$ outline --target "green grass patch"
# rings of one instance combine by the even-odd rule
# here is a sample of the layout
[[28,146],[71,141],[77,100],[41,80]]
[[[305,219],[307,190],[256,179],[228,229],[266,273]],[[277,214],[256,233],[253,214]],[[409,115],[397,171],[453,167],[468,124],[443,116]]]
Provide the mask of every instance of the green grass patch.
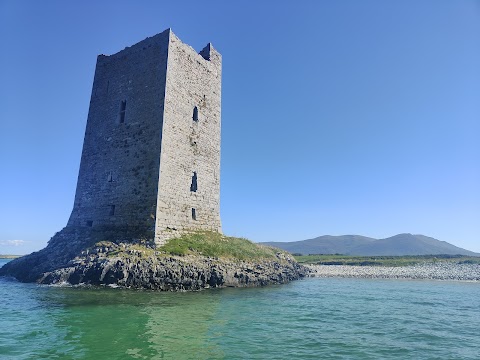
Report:
[[156,250],[169,254],[182,256],[191,254],[222,258],[231,258],[240,260],[261,259],[276,259],[275,253],[284,252],[278,249],[257,244],[243,238],[229,237],[213,232],[198,232],[184,235],[179,238],[169,240],[165,245]]
[[445,262],[473,264],[480,264],[480,257],[476,257],[457,255],[436,255],[400,256],[352,256],[335,254],[329,255],[318,254],[320,255],[294,255],[295,259],[300,263],[305,264],[332,265],[346,265],[369,266],[408,266],[428,262],[432,263]]
[[108,240],[100,241],[90,248],[92,252],[103,252],[108,257],[137,258],[152,257],[199,255],[209,257],[234,259],[241,260],[257,260],[264,259],[279,260],[275,255],[279,252],[288,253],[283,250],[254,243],[244,238],[229,237],[215,232],[194,232],[174,239],[168,240],[165,245],[156,248],[152,241],[138,241],[134,243],[116,243]]

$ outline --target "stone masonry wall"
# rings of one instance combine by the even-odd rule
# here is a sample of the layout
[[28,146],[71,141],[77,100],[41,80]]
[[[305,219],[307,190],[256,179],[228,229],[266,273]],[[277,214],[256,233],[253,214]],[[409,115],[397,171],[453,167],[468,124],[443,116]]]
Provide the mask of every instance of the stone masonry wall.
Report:
[[155,220],[163,115],[163,110],[169,37],[169,30],[146,39],[111,56],[100,55],[97,61],[83,148],[74,206],[67,226],[90,226],[107,225],[138,226],[150,228],[153,236]]
[[169,29],[110,56],[102,55],[98,57],[88,116],[74,205],[67,227],[82,226],[96,228],[102,227],[124,229],[138,228],[142,235],[149,231],[159,245],[167,239],[192,230],[204,230],[221,231],[219,208],[220,180],[221,55],[209,44],[199,53],[189,46],[183,43]]
[[209,44],[199,53],[181,41],[171,32],[169,49],[164,116],[156,222],[156,240],[158,244],[186,230],[209,230],[221,232],[219,201],[220,191],[220,143],[221,121],[221,55]]

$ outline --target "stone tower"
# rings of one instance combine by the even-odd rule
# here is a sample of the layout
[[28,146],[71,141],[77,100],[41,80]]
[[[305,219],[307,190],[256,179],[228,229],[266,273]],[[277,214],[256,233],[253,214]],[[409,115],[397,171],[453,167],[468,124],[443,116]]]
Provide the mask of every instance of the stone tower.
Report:
[[161,244],[167,239],[192,230],[209,230],[222,232],[219,212],[220,172],[221,92],[221,55],[209,44],[199,53],[179,40],[171,30],[167,30],[110,56],[99,55],[97,61],[74,204],[67,227],[122,228],[137,229],[151,233],[157,244]]

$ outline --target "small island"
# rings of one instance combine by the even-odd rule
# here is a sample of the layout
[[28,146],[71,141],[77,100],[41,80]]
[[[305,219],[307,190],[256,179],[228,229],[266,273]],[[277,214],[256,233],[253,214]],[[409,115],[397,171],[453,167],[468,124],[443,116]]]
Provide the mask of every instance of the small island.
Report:
[[255,244],[247,240],[222,235],[220,216],[220,173],[221,83],[222,56],[209,42],[199,53],[183,42],[169,29],[143,40],[114,54],[98,56],[73,208],[66,227],[52,237],[45,249],[9,262],[0,269],[0,275],[12,276],[21,281],[45,284],[72,284],[103,285],[162,290],[192,290],[228,286],[256,286],[288,282],[306,276],[310,271],[285,251]]
[[[163,246],[157,247],[153,239],[123,240],[129,234],[127,230],[121,232],[65,228],[51,239],[47,247],[39,251],[12,261],[0,268],[0,276],[12,276],[21,281],[45,284],[62,284],[117,287],[172,291],[200,290],[208,288],[262,286],[272,284],[280,284],[299,279],[309,275],[312,271],[297,262],[292,255],[283,250],[253,243],[245,239],[225,236],[214,232],[195,232],[170,240]],[[90,239],[91,243],[82,245],[74,249],[67,243],[73,236],[82,239]]]

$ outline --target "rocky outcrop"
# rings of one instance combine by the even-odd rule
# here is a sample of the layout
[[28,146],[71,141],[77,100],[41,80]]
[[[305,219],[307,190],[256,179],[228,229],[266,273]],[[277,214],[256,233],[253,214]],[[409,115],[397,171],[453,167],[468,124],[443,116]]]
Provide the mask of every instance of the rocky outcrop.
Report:
[[85,253],[77,257],[66,266],[44,274],[37,282],[45,284],[56,284],[61,283],[93,285],[103,285],[171,291],[198,290],[206,288],[259,286],[284,283],[304,277],[310,273],[309,269],[300,265],[288,255],[278,252],[276,260],[259,260],[254,262],[189,255],[185,256],[172,256],[164,254],[153,249],[139,250],[128,244],[120,244],[113,247],[98,247],[93,249],[93,253]]
[[65,228],[54,235],[44,249],[16,259],[8,263],[0,268],[0,276],[11,276],[22,282],[36,282],[42,274],[64,266],[85,248],[95,243],[95,237],[91,230],[87,228],[75,227]]
[[67,266],[77,255],[81,254],[82,250],[91,247],[97,242],[106,240],[113,241],[129,241],[143,233],[142,230],[133,227],[99,228],[94,229],[86,227],[66,227],[55,234],[50,240],[44,249],[16,259],[8,263],[0,268],[0,276],[11,276],[22,282],[36,282],[45,273]]
[[274,258],[266,259],[239,260],[232,258],[219,258],[196,255],[175,256],[159,251],[151,244],[143,243],[99,241],[100,238],[105,238],[105,232],[100,234],[86,230],[65,229],[53,237],[46,249],[12,261],[0,268],[0,275],[12,276],[23,282],[37,282],[43,284],[53,284],[68,283],[74,285],[84,284],[97,286],[102,285],[173,291],[196,290],[215,287],[233,287],[262,286],[270,284],[281,284],[307,276],[312,271],[299,264],[288,254],[278,251]]

